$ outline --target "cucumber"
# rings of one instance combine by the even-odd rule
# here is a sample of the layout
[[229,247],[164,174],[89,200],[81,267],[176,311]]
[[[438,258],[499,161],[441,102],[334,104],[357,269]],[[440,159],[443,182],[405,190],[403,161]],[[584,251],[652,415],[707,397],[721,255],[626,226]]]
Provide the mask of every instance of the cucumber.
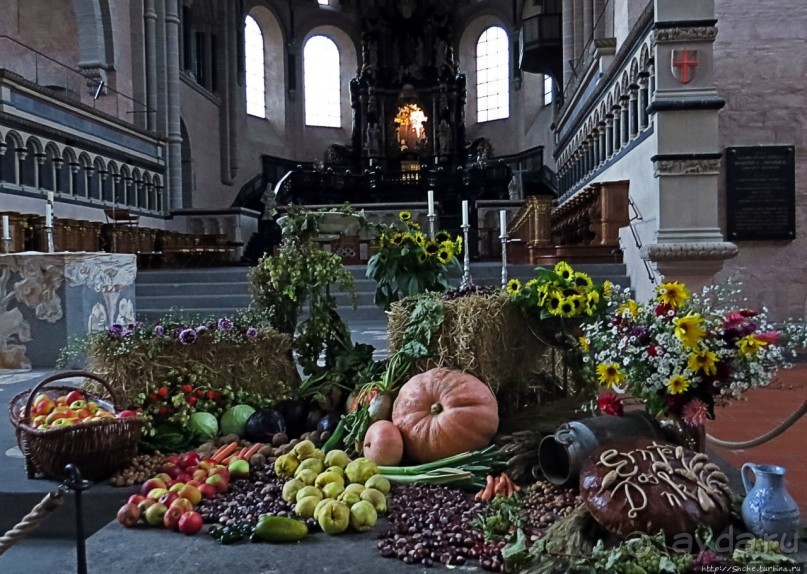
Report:
[[261,541],[270,542],[296,542],[304,538],[308,532],[308,528],[304,522],[295,519],[284,517],[267,515],[263,515],[259,519],[258,523],[254,531],[254,536]]

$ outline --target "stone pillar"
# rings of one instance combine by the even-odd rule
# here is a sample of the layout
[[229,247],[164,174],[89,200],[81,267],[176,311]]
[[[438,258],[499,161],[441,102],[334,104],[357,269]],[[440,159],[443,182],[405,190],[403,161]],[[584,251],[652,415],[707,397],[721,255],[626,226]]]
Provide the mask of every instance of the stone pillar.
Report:
[[639,113],[639,130],[642,131],[648,127],[648,118],[647,107],[649,103],[648,100],[648,80],[647,75],[643,73],[639,78],[639,99],[638,103]]
[[155,132],[157,128],[157,123],[156,108],[158,107],[157,96],[158,92],[157,81],[157,13],[155,7],[155,0],[145,0],[144,5],[145,43],[146,71],[146,99],[148,109],[147,114],[147,128]]
[[572,78],[572,68],[574,60],[574,0],[563,0],[562,20],[563,34],[562,46],[563,50],[563,60],[562,64],[563,74],[563,84],[560,88],[561,95]]
[[630,139],[634,139],[637,135],[639,130],[639,105],[638,101],[639,97],[639,92],[638,85],[632,84],[630,87],[630,95],[629,110],[630,122],[629,120],[630,128]]
[[168,99],[168,150],[167,165],[168,169],[167,186],[169,196],[168,209],[178,209],[182,207],[182,181],[180,111],[180,67],[179,34],[180,30],[179,9],[179,0],[166,0],[166,60]]
[[629,103],[630,98],[627,94],[623,94],[621,97],[620,125],[621,131],[621,146],[625,146],[629,141]]
[[613,129],[612,131],[613,139],[612,148],[615,156],[621,148],[621,105],[616,104],[612,107],[613,121]]
[[599,129],[595,128],[592,133],[593,151],[593,165],[595,169],[601,162],[600,136]]
[[[713,44],[716,34],[713,0],[655,0],[654,19],[665,24],[654,31],[654,62],[662,63],[655,71],[655,90],[650,108],[657,134],[657,152],[653,159],[654,174],[658,179],[658,226],[655,243],[644,244],[641,254],[643,258],[655,263],[664,279],[685,281],[690,288],[695,289],[710,281],[723,265],[723,261],[737,254],[737,246],[722,239],[718,206],[721,158],[718,123],[718,112],[725,103],[718,95],[714,85]],[[690,81],[684,82],[672,72],[673,50],[697,51],[697,64],[690,72]]]
[[614,152],[613,143],[613,125],[614,117],[611,113],[605,115],[605,159],[608,160],[612,156]]

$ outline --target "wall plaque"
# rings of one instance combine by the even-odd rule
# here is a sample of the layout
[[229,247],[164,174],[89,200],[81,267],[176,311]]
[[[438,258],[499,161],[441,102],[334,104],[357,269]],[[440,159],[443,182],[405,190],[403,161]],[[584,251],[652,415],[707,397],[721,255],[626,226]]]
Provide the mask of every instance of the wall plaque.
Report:
[[729,240],[791,240],[795,238],[795,146],[755,146],[751,147],[730,147],[726,148],[727,174],[727,232]]

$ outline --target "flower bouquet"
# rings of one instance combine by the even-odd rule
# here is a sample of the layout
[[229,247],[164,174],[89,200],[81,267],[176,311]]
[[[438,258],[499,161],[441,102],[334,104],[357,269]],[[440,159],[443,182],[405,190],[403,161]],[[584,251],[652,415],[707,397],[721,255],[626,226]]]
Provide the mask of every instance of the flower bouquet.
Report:
[[659,286],[654,300],[641,304],[631,298],[629,292],[617,293],[610,301],[608,318],[585,326],[580,345],[587,354],[584,360],[589,378],[610,391],[598,399],[599,410],[607,414],[622,414],[622,395],[627,395],[643,403],[651,416],[677,418],[689,427],[701,427],[707,419],[714,419],[714,406],[737,398],[747,389],[768,385],[779,367],[787,366],[787,353],[807,344],[807,330],[803,324],[791,323],[775,328],[764,311],[755,311],[734,303],[740,299],[737,287],[706,286],[700,293],[691,294],[682,283],[668,282]]
[[462,238],[458,236],[454,239],[445,231],[438,231],[434,238],[430,238],[420,230],[420,225],[412,220],[411,212],[403,211],[399,215],[399,220],[391,224],[382,224],[377,226],[377,235],[374,241],[375,254],[368,260],[367,277],[377,282],[375,304],[387,311],[392,303],[408,296],[430,291],[442,292],[448,289],[448,273],[451,268],[460,269],[460,264],[456,256],[462,252]]

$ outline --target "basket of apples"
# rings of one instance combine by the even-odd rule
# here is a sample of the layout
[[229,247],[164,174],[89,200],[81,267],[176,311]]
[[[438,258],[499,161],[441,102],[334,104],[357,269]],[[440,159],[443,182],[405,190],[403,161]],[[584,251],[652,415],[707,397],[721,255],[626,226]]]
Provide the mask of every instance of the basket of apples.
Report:
[[[79,371],[72,371],[49,376],[31,390],[19,394],[11,400],[9,409],[11,423],[15,427],[18,444],[24,456],[28,478],[33,478],[38,474],[62,480],[65,476],[64,468],[69,462],[78,467],[83,477],[92,480],[104,479],[125,466],[137,452],[143,421],[134,411],[121,409],[113,390],[105,380],[95,374]],[[52,385],[55,381],[81,376],[97,382],[109,392],[111,402],[71,386]]]

